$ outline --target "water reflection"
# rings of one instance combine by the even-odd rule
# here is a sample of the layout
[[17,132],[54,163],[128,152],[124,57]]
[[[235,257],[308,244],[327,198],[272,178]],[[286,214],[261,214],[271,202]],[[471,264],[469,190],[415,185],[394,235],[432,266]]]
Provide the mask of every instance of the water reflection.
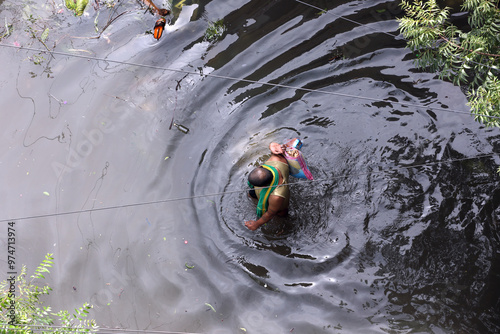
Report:
[[[60,266],[51,274],[56,292],[51,302],[67,307],[88,299],[97,306],[95,315],[102,326],[194,332],[298,332],[382,333],[391,332],[456,332],[479,333],[498,331],[498,224],[497,157],[459,160],[496,151],[499,129],[483,129],[467,115],[440,112],[432,107],[463,111],[465,100],[459,89],[413,69],[404,41],[389,36],[397,31],[395,2],[314,1],[325,13],[297,2],[236,1],[223,4],[203,0],[198,4],[172,5],[174,15],[159,42],[144,33],[148,25],[137,18],[144,13],[131,12],[107,31],[106,38],[95,41],[73,39],[58,46],[92,52],[98,57],[200,73],[196,75],[131,65],[58,57],[50,61],[51,77],[29,74],[45,70],[26,62],[18,70],[4,68],[13,80],[0,93],[7,106],[19,107],[21,116],[14,118],[4,111],[5,128],[1,170],[7,181],[2,193],[12,217],[44,209],[53,212],[194,196],[188,200],[32,221],[23,226],[22,263],[36,264],[36,255],[55,250]],[[305,143],[303,150],[317,183],[293,180],[290,217],[274,221],[255,233],[245,229],[243,222],[254,217],[255,209],[244,191],[249,170],[266,160],[267,143],[299,136]],[[209,73],[373,98],[378,101],[209,77]],[[212,44],[202,39],[209,22],[222,18],[227,29],[221,41]],[[72,34],[93,31],[91,18],[67,19]],[[9,58],[21,61],[21,54],[5,50],[3,68]],[[402,106],[401,103],[426,104],[421,108]],[[339,15],[362,23],[363,27],[341,19]],[[452,163],[433,164],[443,160],[458,160]],[[134,9],[135,4],[127,3],[123,9]],[[190,131],[177,131],[174,123]],[[39,195],[46,191],[53,195],[48,198]]]

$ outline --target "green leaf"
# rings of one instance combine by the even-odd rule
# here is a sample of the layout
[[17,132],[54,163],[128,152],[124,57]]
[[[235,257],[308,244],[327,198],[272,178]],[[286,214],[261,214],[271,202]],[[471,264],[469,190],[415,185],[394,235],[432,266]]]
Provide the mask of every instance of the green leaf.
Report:
[[209,303],[205,303],[206,306],[210,307],[210,309],[214,312],[216,312],[215,308],[210,304]]
[[76,0],[65,0],[66,7],[70,10],[76,10]]
[[[31,332],[27,326],[29,325],[35,327],[41,325],[53,325],[56,319],[64,328],[54,331],[57,333],[68,333],[70,328],[82,328],[85,333],[96,332],[97,327],[94,320],[83,320],[87,311],[82,308],[75,310],[79,316],[75,318],[76,321],[72,319],[68,311],[62,310],[54,314],[49,306],[42,305],[40,297],[52,290],[49,286],[43,285],[39,282],[35,283],[26,280],[26,266],[22,265],[20,273],[16,280],[16,287],[18,288],[15,299],[16,303],[16,322],[21,325],[17,327],[19,333],[26,333]],[[40,279],[44,278],[43,272],[47,272],[53,262],[52,254],[47,254],[44,259],[37,268],[31,277]],[[4,310],[10,303],[10,299],[4,297],[0,293],[0,307]],[[0,283],[0,289],[4,290],[7,285],[7,281],[5,280]],[[93,307],[85,302],[84,308],[89,309]],[[2,317],[2,311],[0,314],[1,322],[5,322]]]
[[47,40],[49,33],[49,28],[46,28],[42,34],[41,37],[42,42],[45,42]]
[[77,6],[75,12],[76,10],[76,15],[81,16],[83,13],[88,3],[88,0],[77,0]]
[[65,0],[66,7],[70,10],[75,12],[75,15],[80,16],[82,15],[88,3],[88,0]]

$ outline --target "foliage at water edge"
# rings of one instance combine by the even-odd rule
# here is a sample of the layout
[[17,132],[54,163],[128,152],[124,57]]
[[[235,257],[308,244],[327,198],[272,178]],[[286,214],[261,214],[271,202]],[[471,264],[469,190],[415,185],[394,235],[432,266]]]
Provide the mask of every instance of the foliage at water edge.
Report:
[[[52,289],[46,284],[41,284],[45,273],[50,273],[48,269],[52,267],[53,261],[52,254],[48,254],[28,280],[26,277],[26,266],[22,266],[21,273],[15,278],[3,280],[0,284],[0,333],[14,332],[20,334],[26,334],[31,333],[35,330],[44,332],[45,330],[51,333],[66,333],[70,332],[87,333],[91,333],[96,332],[98,327],[94,319],[86,319],[90,309],[92,309],[92,305],[84,303],[82,307],[75,309],[74,313],[64,310],[54,313],[50,306],[44,306],[41,300],[42,297],[49,294]],[[49,330],[47,326],[57,326]]]
[[462,10],[467,13],[468,26],[460,28],[450,22],[450,8],[440,8],[435,0],[423,1],[411,1],[403,0],[401,6],[406,15],[398,20],[401,31],[408,42],[408,46],[416,55],[415,63],[417,67],[439,73],[440,78],[450,80],[457,85],[462,85],[467,90],[468,104],[476,120],[487,126],[493,126],[500,127],[500,115],[500,82],[499,78],[500,54],[500,12],[497,0],[465,0],[462,5]]

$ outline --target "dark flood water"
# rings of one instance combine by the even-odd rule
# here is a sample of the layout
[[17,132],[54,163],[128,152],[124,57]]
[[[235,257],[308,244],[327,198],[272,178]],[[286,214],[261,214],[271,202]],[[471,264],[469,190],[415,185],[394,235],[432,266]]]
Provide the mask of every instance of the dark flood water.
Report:
[[[88,301],[94,305],[93,315],[101,327],[199,333],[500,333],[500,289],[498,156],[476,157],[499,152],[500,130],[481,127],[467,112],[466,100],[460,88],[413,68],[413,56],[398,33],[396,18],[402,15],[394,1],[307,1],[325,12],[296,1],[184,1],[171,3],[171,21],[159,42],[144,32],[152,29],[156,18],[134,1],[117,3],[112,11],[102,6],[96,23],[101,31],[109,16],[124,13],[95,40],[96,11],[90,3],[84,16],[76,18],[57,1],[0,1],[0,22],[11,22],[15,30],[0,43],[45,49],[30,33],[40,37],[45,27],[51,27],[45,45],[64,53],[109,60],[103,61],[0,47],[1,146],[0,165],[3,229],[6,234],[8,218],[16,222],[17,263],[28,265],[31,273],[47,252],[54,253],[55,265],[48,279],[54,290],[48,301],[55,308],[73,309]],[[298,136],[304,141],[303,151],[316,182],[293,179],[290,216],[251,233],[242,223],[255,217],[255,209],[244,193],[248,171],[266,158],[270,141],[281,141]],[[219,40],[208,42],[203,36],[210,23],[222,18],[226,29]],[[24,218],[80,210],[78,214]],[[237,81],[207,74],[261,82]],[[150,205],[127,205],[168,200]],[[263,82],[291,86],[274,87]]]

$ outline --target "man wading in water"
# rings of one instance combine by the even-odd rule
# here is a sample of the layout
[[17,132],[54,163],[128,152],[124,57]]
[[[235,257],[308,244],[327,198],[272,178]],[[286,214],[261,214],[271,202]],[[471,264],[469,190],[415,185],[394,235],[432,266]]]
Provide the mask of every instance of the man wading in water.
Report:
[[257,221],[251,220],[245,222],[245,226],[249,229],[253,231],[269,221],[275,216],[286,216],[288,212],[289,201],[290,195],[288,183],[289,175],[289,166],[286,159],[283,155],[284,151],[284,147],[277,143],[273,142],[269,146],[271,153],[271,157],[262,166],[258,167],[251,171],[248,177],[248,184],[253,189],[249,191],[249,196],[258,200],[257,211]]

